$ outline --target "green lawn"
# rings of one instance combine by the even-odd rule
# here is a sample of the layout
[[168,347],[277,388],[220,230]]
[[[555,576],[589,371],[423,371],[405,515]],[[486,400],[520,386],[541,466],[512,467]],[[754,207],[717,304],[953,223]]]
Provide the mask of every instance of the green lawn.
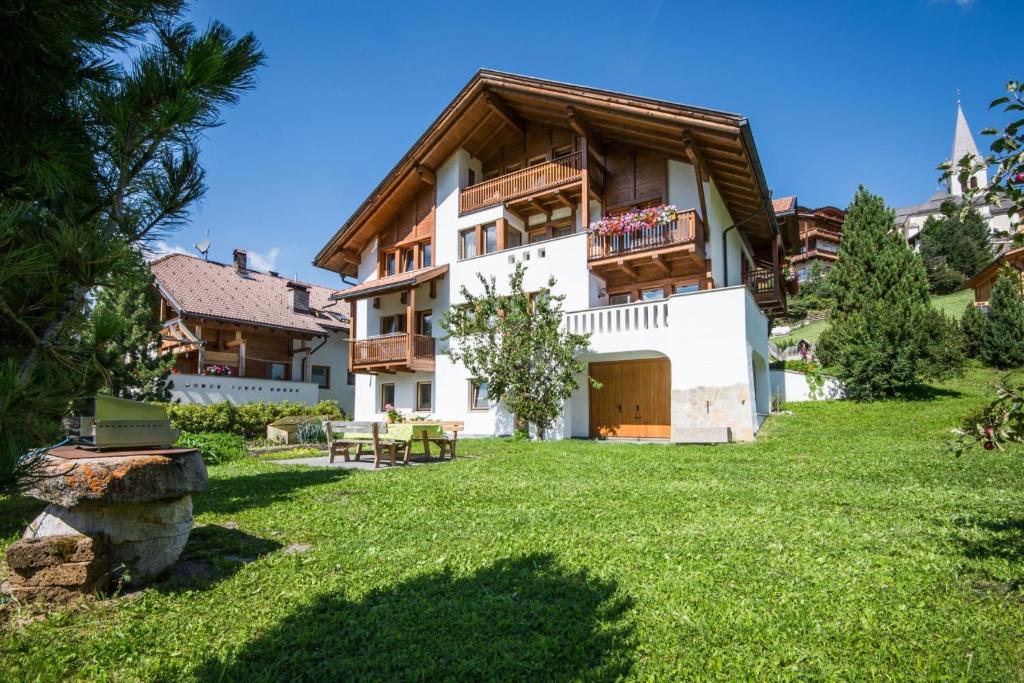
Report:
[[[194,576],[81,610],[31,621],[11,613],[0,637],[0,669],[3,680],[236,680],[639,679],[1019,679],[1024,671],[1024,602],[1015,582],[1024,577],[1024,463],[1021,452],[951,457],[943,447],[949,428],[995,377],[974,369],[968,377],[924,400],[911,402],[795,404],[791,416],[772,417],[756,444],[690,447],[560,442],[459,441],[462,457],[451,464],[352,474],[254,461],[212,468],[210,490],[194,500],[199,524],[188,552]],[[33,510],[11,503],[1,530],[9,541]],[[309,552],[284,552],[294,543],[309,544]]]

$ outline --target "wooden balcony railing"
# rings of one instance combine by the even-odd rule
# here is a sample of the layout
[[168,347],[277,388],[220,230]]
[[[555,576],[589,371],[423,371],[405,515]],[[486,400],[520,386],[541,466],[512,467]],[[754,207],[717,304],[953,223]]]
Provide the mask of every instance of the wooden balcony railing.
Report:
[[695,242],[702,246],[704,241],[704,231],[702,222],[696,210],[690,210],[679,213],[675,221],[658,224],[650,228],[626,234],[610,236],[594,233],[589,236],[588,257],[592,260],[641,252],[673,245]]
[[490,206],[496,205],[579,180],[582,176],[582,153],[576,152],[549,161],[482,182],[462,190],[460,197],[460,213],[467,213]]
[[396,333],[352,341],[353,366],[381,365],[392,363],[403,363],[409,359],[409,345],[412,344],[412,360],[434,360],[435,354],[434,338],[426,335],[411,335],[404,333]]

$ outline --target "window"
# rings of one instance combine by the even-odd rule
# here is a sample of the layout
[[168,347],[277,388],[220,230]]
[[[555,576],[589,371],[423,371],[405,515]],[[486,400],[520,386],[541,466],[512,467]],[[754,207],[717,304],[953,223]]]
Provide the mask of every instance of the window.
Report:
[[676,284],[674,287],[674,294],[681,294],[699,291],[700,287],[698,283],[689,283],[687,284]]
[[609,294],[609,304],[612,305],[628,304],[631,300],[631,295],[628,293]]
[[650,301],[662,299],[666,296],[663,288],[657,288],[653,289],[641,290],[641,300],[646,301]]
[[380,319],[380,334],[393,334],[406,332],[406,314],[396,314],[394,315],[382,316]]
[[317,384],[322,389],[330,389],[330,366],[314,365],[311,368],[311,381]]
[[416,333],[421,335],[432,336],[432,310],[425,310],[416,312]]
[[522,163],[514,163],[506,165],[505,169],[505,173],[511,173],[517,171],[522,167]]
[[347,372],[347,385],[354,386],[356,382],[356,376],[354,372]]
[[460,232],[460,258],[465,259],[477,256],[477,246],[476,227]]
[[432,411],[432,382],[416,382],[416,410],[419,412],[428,412]]
[[476,173],[474,169],[470,168],[468,170],[467,187],[472,186],[476,184]]
[[479,384],[470,382],[470,409],[476,411],[481,411],[488,410],[490,406],[489,401],[487,383],[481,383]]
[[274,380],[288,380],[287,371],[287,364],[283,363],[269,363],[267,366],[268,374],[268,378]]
[[432,244],[429,242],[421,244],[420,252],[421,267],[430,267],[432,264]]
[[395,404],[395,383],[382,383],[380,386],[380,404],[379,408],[380,412],[385,412],[390,408],[388,407],[394,408]]
[[482,230],[483,234],[483,253],[487,254],[495,252],[497,249],[497,228],[494,223],[483,226]]
[[397,258],[395,252],[389,252],[384,255],[384,269],[385,275],[394,275],[397,271]]
[[414,257],[414,250],[410,248],[402,249],[402,268],[403,272],[411,271],[416,269]]
[[562,237],[574,234],[575,230],[573,226],[569,225],[569,226],[558,227],[553,229],[553,237]]
[[572,153],[572,146],[567,146],[565,147],[558,148],[553,151],[552,157],[555,159],[568,155]]
[[546,155],[541,155],[536,157],[531,158],[528,162],[528,166],[534,166],[539,165],[545,163],[547,159]]
[[513,228],[506,226],[506,236],[505,238],[506,248],[513,248],[521,246],[522,242],[522,233]]
[[531,232],[529,235],[529,243],[532,244],[543,241],[548,239],[546,231],[542,230],[541,231]]

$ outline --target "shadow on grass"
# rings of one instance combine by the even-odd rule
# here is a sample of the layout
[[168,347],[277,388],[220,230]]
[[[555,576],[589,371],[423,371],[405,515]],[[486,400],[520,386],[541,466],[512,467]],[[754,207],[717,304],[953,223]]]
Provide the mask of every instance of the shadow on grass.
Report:
[[952,389],[930,385],[919,385],[902,393],[899,397],[900,400],[909,401],[930,401],[942,398],[959,398],[965,396],[962,392]]
[[173,593],[186,590],[204,590],[231,576],[247,564],[283,547],[281,543],[251,535],[238,529],[215,525],[201,525],[191,531],[188,542],[178,561],[154,587],[162,593]]
[[1014,517],[994,520],[975,520],[963,523],[964,532],[957,539],[967,557],[974,559],[999,558],[1009,560],[1024,560],[1024,518]]
[[297,491],[307,487],[336,482],[350,475],[352,470],[320,468],[312,469],[271,471],[257,474],[210,480],[206,491],[193,497],[194,510],[196,514],[207,513],[230,514],[250,509],[265,507],[279,502],[293,499]]
[[43,511],[47,504],[42,501],[33,498],[22,496],[0,496],[0,538],[5,538],[17,535],[20,536],[31,521]]
[[413,578],[394,587],[372,592],[357,603],[329,594],[299,609],[225,661],[209,660],[200,671],[200,680],[484,680],[614,680],[628,674],[632,662],[631,629],[625,618],[631,603],[616,594],[616,584],[591,578],[586,573],[565,571],[550,555],[538,554],[503,560],[466,577],[457,577],[446,571]]

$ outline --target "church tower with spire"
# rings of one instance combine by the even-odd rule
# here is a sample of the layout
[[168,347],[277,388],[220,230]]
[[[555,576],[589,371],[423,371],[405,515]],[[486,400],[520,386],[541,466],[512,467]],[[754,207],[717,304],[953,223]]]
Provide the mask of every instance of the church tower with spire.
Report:
[[[965,117],[959,97],[957,103],[957,116],[951,162],[955,173],[949,178],[947,188],[948,193],[955,196],[961,196],[964,190],[955,172],[959,163],[964,157],[969,155],[980,162],[983,158],[978,149]],[[987,168],[983,167],[971,176],[969,182],[972,187],[983,188],[987,186]]]

